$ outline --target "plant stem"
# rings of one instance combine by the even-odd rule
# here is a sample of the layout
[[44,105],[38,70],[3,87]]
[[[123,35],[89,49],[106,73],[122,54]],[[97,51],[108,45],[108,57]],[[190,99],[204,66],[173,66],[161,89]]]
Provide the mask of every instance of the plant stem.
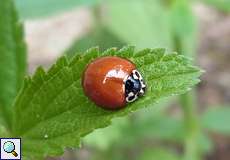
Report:
[[[185,128],[186,136],[184,140],[184,160],[199,160],[198,146],[197,141],[198,143],[198,135],[200,130],[199,125],[197,119],[197,115],[196,111],[197,107],[195,95],[195,93],[197,92],[193,91],[180,96],[181,107],[183,112],[184,118],[184,124]],[[181,41],[181,40],[179,37],[175,35],[174,40],[174,49],[180,54],[184,53],[183,52],[183,47]]]
[[198,151],[197,147],[198,147],[197,141],[199,130],[198,121],[197,123],[196,106],[196,102],[194,92],[189,92],[191,93],[187,93],[181,96],[180,97],[182,109],[184,116],[184,123],[186,135],[184,143],[184,160],[198,160],[199,158]]

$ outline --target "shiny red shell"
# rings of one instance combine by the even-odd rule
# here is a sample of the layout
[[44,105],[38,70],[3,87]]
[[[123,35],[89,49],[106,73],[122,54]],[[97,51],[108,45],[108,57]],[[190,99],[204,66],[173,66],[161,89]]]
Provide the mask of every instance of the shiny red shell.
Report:
[[85,70],[84,73],[82,81],[83,88],[86,95],[87,96],[95,103],[99,106],[108,109],[118,109],[124,107],[126,104],[125,98],[125,94],[124,79],[131,74],[132,70],[136,68],[134,64],[131,62],[129,60],[114,56],[107,56],[105,57],[97,58],[88,65]]

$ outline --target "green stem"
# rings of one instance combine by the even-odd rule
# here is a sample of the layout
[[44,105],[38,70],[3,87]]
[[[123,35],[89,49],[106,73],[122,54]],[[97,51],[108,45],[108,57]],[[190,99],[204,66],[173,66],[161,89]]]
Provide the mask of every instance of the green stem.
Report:
[[181,96],[180,97],[182,109],[184,116],[184,123],[186,135],[184,143],[184,160],[197,160],[199,159],[198,150],[198,146],[197,142],[199,130],[197,119],[196,108],[196,100],[195,100],[193,92],[189,92],[191,93],[187,93]]
[[[183,113],[184,117],[184,123],[186,135],[184,142],[184,160],[199,160],[198,146],[197,141],[198,143],[198,136],[200,128],[199,127],[197,120],[197,115],[196,110],[197,106],[194,92],[190,92],[180,96],[180,100]],[[174,49],[180,54],[184,53],[183,52],[183,45],[182,47],[181,39],[177,36],[175,36],[174,39]]]
[[92,9],[93,19],[94,27],[99,27],[103,25],[102,9],[102,7],[100,3],[98,4],[93,6]]

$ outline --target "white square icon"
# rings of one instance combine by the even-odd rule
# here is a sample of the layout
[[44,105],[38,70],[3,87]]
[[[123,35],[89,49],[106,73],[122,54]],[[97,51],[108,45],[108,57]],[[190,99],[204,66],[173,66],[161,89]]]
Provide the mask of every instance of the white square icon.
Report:
[[0,141],[1,149],[0,160],[21,160],[21,139],[19,138],[1,138]]

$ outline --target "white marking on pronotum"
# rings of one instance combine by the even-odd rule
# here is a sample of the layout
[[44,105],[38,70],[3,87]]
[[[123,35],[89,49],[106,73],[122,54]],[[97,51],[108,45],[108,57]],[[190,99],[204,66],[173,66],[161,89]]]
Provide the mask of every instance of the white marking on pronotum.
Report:
[[132,92],[131,91],[128,95],[129,97],[134,96],[134,93]]
[[133,102],[137,99],[137,95],[135,95],[133,99],[130,100],[130,98],[129,100],[130,96],[126,97],[126,101],[129,102]]
[[137,75],[135,74],[131,75],[133,76],[133,78],[138,80],[139,79]]
[[140,91],[141,94],[144,94],[144,90],[142,88]]
[[142,81],[141,86],[142,84],[142,88],[145,88],[146,86]]

